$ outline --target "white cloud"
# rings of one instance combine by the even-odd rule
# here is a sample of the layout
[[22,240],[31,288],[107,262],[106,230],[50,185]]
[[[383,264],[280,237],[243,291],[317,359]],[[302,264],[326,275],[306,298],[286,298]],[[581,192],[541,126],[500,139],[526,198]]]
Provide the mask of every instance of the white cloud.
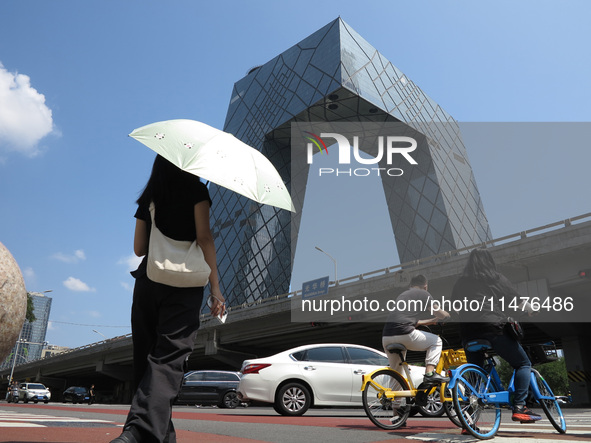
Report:
[[133,271],[137,269],[143,258],[144,257],[138,257],[134,254],[121,258],[117,263],[117,264],[124,265],[126,266],[128,271]]
[[66,263],[76,263],[80,261],[85,260],[86,258],[84,251],[80,249],[81,250],[77,250],[72,254],[64,254],[60,252],[56,253],[52,255],[52,258]]
[[102,316],[100,312],[98,311],[88,311],[88,315],[93,318],[101,318]]
[[0,149],[7,151],[17,151],[32,158],[40,152],[38,145],[41,139],[53,131],[52,111],[45,105],[45,96],[32,87],[29,76],[22,74],[8,72],[0,61]]
[[63,282],[64,286],[72,291],[79,292],[93,292],[97,290],[95,289],[90,287],[85,283],[78,279],[73,277],[69,277],[68,279]]

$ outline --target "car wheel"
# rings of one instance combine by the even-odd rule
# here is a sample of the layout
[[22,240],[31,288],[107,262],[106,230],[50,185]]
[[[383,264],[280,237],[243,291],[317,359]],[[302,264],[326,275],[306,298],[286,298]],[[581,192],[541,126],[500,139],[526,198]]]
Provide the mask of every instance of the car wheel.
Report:
[[440,399],[440,394],[439,390],[435,390],[432,394],[428,395],[427,400],[427,404],[424,406],[419,406],[418,409],[420,414],[426,417],[440,417],[445,413],[443,404]]
[[237,393],[234,391],[230,391],[225,393],[220,404],[218,406],[222,408],[227,408],[232,409],[236,408],[239,404],[240,402],[238,398]]
[[293,382],[280,387],[276,394],[274,408],[279,414],[287,416],[301,416],[308,410],[311,404],[311,395],[308,389],[303,385],[299,383]]

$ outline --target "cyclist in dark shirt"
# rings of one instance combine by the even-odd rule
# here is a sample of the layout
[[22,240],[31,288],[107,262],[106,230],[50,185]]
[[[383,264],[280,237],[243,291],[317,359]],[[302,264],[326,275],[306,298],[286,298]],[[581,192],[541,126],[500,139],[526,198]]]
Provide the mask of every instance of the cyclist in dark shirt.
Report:
[[[440,309],[434,310],[431,316],[432,302],[432,296],[427,292],[428,284],[426,277],[419,274],[411,279],[410,288],[399,295],[395,304],[396,308],[401,308],[392,311],[389,315],[382,334],[382,343],[385,350],[388,345],[394,343],[400,343],[408,349],[415,351],[426,351],[426,369],[424,378],[425,382],[437,383],[449,381],[449,378],[435,372],[435,368],[440,359],[442,348],[442,341],[440,337],[432,333],[416,329],[417,326],[435,324],[440,320],[448,318],[450,314]],[[390,366],[397,371],[400,364],[400,357],[395,353],[387,352]]]

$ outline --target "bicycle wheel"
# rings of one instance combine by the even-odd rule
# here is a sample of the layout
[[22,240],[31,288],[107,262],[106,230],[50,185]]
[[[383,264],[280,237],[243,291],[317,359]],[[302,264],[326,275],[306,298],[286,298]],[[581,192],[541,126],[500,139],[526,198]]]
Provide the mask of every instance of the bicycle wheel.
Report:
[[481,439],[488,439],[493,438],[498,430],[501,419],[501,411],[498,405],[492,404],[486,404],[482,401],[483,394],[495,392],[494,388],[488,379],[488,375],[484,370],[474,367],[468,367],[463,369],[459,369],[458,377],[455,385],[452,390],[453,403],[459,420],[464,428],[475,437]]
[[538,371],[532,368],[532,372],[535,376],[535,380],[539,389],[540,397],[537,397],[534,389],[534,395],[544,411],[547,417],[554,427],[559,433],[566,433],[566,423],[559,404],[550,388]]
[[[461,428],[462,424],[459,419],[454,407],[453,406],[453,400],[451,401],[443,401],[443,405],[445,413],[452,423],[456,426]],[[447,387],[445,390],[445,398],[452,398],[452,393]]]
[[389,398],[385,395],[386,391],[398,391],[409,390],[408,382],[401,375],[394,371],[389,369],[382,369],[372,375],[372,381],[367,384],[362,394],[363,405],[366,413],[370,420],[378,427],[389,430],[396,429],[404,425],[410,413],[410,406],[408,405],[405,397]]

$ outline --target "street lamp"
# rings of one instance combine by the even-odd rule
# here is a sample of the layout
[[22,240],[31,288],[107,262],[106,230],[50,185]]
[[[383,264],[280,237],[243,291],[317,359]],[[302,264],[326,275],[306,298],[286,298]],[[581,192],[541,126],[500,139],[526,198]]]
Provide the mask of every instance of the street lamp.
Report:
[[105,338],[107,338],[105,335],[98,331],[94,329],[92,331],[100,335]]
[[21,337],[22,327],[20,333],[19,331],[19,336],[18,338],[16,347],[13,358],[13,362],[9,379],[9,383],[12,383],[13,379],[14,371],[21,341]]
[[314,248],[326,255],[333,261],[335,270],[335,285],[339,284],[338,283],[337,270],[337,263],[335,259],[329,254],[317,246]]

